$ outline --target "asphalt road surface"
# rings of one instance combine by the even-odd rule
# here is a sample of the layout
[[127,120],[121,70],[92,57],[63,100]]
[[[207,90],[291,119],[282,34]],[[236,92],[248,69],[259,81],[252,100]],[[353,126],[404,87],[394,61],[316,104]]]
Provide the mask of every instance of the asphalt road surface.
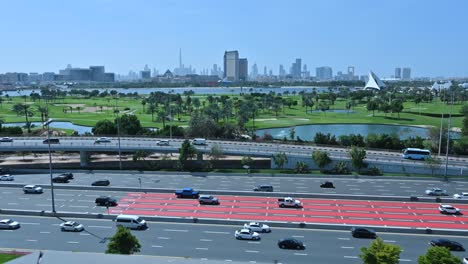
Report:
[[[222,176],[194,176],[183,172],[170,174],[147,173],[131,172],[116,173],[102,172],[95,172],[93,173],[74,173],[75,179],[67,184],[62,184],[58,183],[57,185],[81,185],[90,186],[93,181],[103,179],[109,179],[112,187],[140,187],[140,179],[142,188],[151,188],[178,189],[186,187],[191,187],[198,190],[207,190],[252,191],[254,186],[261,184],[271,184],[274,188],[274,192],[297,193],[313,193],[336,194],[367,195],[400,196],[409,196],[413,195],[424,196],[425,189],[439,187],[446,190],[451,197],[454,193],[468,192],[468,181],[454,181],[446,182],[438,180],[429,180],[425,179],[411,180],[407,180],[400,178],[379,179],[363,178],[358,179],[348,178],[344,179],[340,178],[326,177],[322,178],[313,177],[309,178],[301,177],[261,177],[257,176],[253,177],[228,175]],[[50,184],[50,175],[46,173],[39,174],[24,174],[14,175],[15,179],[12,183],[35,184],[43,185]],[[334,189],[324,189],[320,188],[320,183],[326,180],[331,180],[337,188]]]
[[[276,260],[280,263],[361,263],[359,256],[361,247],[368,246],[372,240],[352,238],[349,231],[333,231],[275,228],[271,233],[263,234],[260,241],[235,240],[234,231],[239,228],[230,226],[193,224],[177,224],[150,222],[148,230],[131,232],[136,235],[142,246],[140,254],[183,257],[198,259],[218,260],[223,262],[238,261],[243,261],[251,263],[272,263]],[[108,239],[116,232],[115,224],[109,220],[69,219],[64,220],[74,220],[85,225],[85,231],[79,233],[61,232],[59,226],[62,219],[43,217],[24,217],[0,215],[1,218],[10,218],[20,222],[22,227],[16,230],[0,230],[1,237],[0,248],[39,249],[70,251],[104,252]],[[428,242],[441,236],[425,235],[394,234],[381,233],[377,234],[388,243],[400,245],[403,249],[400,258],[400,263],[417,263],[417,257],[424,254],[429,247]],[[280,238],[293,237],[305,242],[306,250],[282,250],[277,247],[276,243]],[[468,246],[468,237],[445,237],[459,242]],[[456,256],[465,257],[466,252],[453,252]]]

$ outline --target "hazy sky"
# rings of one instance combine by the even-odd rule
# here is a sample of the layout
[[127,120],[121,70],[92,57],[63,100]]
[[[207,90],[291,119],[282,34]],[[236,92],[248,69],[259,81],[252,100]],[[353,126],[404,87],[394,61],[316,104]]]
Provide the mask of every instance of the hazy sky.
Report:
[[365,74],[371,69],[383,77],[392,75],[395,67],[412,67],[412,76],[468,76],[468,1],[463,0],[306,0],[83,0],[1,0],[0,31],[0,73],[9,71],[30,72],[58,71],[69,63],[76,67],[87,67],[91,65],[105,65],[107,71],[126,73],[130,70],[141,70],[145,64],[162,71],[178,66],[178,48],[182,48],[184,65],[191,65],[197,69],[211,68],[214,62],[221,66],[224,51],[234,49],[249,60],[249,71],[255,61],[262,73],[265,65],[276,74],[280,63],[288,70],[295,57],[301,57],[315,76],[315,66],[332,66],[335,73],[340,70],[345,71],[348,65],[355,65],[357,74]]

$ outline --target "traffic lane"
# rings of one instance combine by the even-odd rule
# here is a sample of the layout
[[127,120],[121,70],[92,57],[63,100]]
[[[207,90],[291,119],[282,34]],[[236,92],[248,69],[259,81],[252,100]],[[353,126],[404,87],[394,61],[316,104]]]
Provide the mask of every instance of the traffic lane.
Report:
[[[54,189],[54,194],[55,206],[57,211],[67,212],[100,213],[107,213],[107,207],[96,206],[95,199],[101,195],[115,197],[118,200],[126,196],[127,192],[103,191],[75,190]],[[44,210],[51,211],[52,201],[51,192],[49,189],[45,189],[43,194],[24,194],[21,188],[8,188],[4,187],[0,189],[0,208],[4,209],[23,210]]]
[[[360,248],[368,245],[373,241],[369,239],[357,239],[352,237],[349,231],[333,231],[298,229],[274,228],[271,233],[263,234],[260,241],[235,240],[234,231],[240,227],[216,225],[164,223],[148,222],[149,228],[144,231],[132,231],[138,238],[142,246],[141,254],[174,256],[179,257],[204,258],[213,260],[271,262],[275,260],[284,263],[310,263],[310,258],[319,263],[359,263]],[[77,219],[62,219],[76,221],[85,225],[85,231],[79,233],[67,232],[61,232],[58,225],[63,221],[61,219],[45,217],[19,217],[2,215],[1,218],[11,218],[18,221],[23,225],[20,229],[8,231],[0,230],[1,234],[5,239],[0,240],[0,248],[21,248],[78,251],[101,252],[105,251],[107,241],[103,243],[103,239],[111,237],[115,232],[115,223],[109,220]],[[416,262],[418,256],[424,254],[429,246],[428,241],[441,237],[430,235],[393,234],[380,233],[378,235],[387,243],[401,245],[404,250],[401,255],[401,262],[409,261]],[[278,240],[287,237],[293,237],[302,241],[307,245],[306,250],[300,251],[279,249],[276,244]],[[444,236],[464,244],[468,246],[468,238]],[[465,253],[453,252],[457,256],[462,257]]]
[[[75,177],[70,183],[66,184],[57,183],[57,185],[79,185],[90,186],[93,181],[104,179],[109,179],[112,187],[140,187],[149,188],[156,188],[177,189],[190,186],[197,189],[210,190],[252,191],[254,186],[262,184],[271,184],[276,192],[341,194],[364,195],[405,196],[417,195],[420,196],[425,196],[425,190],[429,188],[439,187],[447,190],[450,195],[462,192],[468,192],[468,182],[460,181],[452,181],[448,182],[433,180],[426,180],[378,179],[346,179],[329,177],[323,178],[285,177],[273,177],[219,176],[209,176],[203,177],[190,175],[182,173],[172,175],[152,173],[113,173],[98,172],[94,173],[74,173]],[[50,175],[46,174],[19,174],[15,175],[15,179],[14,183],[33,184],[50,184]],[[324,189],[320,188],[320,183],[328,179],[333,182],[336,188],[332,189]],[[54,173],[55,176],[60,173]]]

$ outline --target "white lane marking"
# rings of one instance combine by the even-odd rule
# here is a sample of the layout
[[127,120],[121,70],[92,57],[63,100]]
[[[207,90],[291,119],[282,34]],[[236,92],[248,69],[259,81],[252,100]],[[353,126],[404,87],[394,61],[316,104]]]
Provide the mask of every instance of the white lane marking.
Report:
[[206,242],[210,242],[214,240],[208,239],[200,239],[200,241]]
[[29,239],[31,240],[27,240],[25,241],[32,242],[37,242],[37,240],[33,240]]
[[298,238],[304,238],[304,236],[298,235],[294,235],[291,237]]
[[340,240],[350,240],[350,238],[337,238]]
[[87,227],[96,228],[105,228],[109,229],[113,227],[105,226],[97,226],[91,225]]
[[18,203],[8,203],[8,205],[18,205]]
[[396,243],[396,241],[392,240],[384,240],[384,242],[389,243]]
[[30,225],[40,225],[40,223],[32,223],[26,222],[22,222],[19,224]]
[[252,244],[260,244],[260,242],[254,241],[250,241],[247,243]]
[[341,246],[341,248],[346,249],[354,249],[354,247],[352,246]]
[[88,208],[91,206],[87,206],[73,205],[69,205],[69,207],[74,208]]
[[245,250],[246,253],[259,253],[259,251],[249,250]]
[[52,232],[46,231],[42,231],[39,233],[44,234],[49,234]]
[[215,234],[229,234],[229,232],[215,231],[203,231],[204,233]]
[[156,245],[152,245],[153,248],[161,248],[164,246]]
[[224,260],[227,262],[232,262],[232,260],[228,259]]
[[294,255],[302,256],[306,256],[309,254],[305,253],[294,253]]
[[188,232],[188,230],[184,230],[174,229],[163,229],[163,231],[172,232]]
[[21,197],[18,199],[23,200],[30,200],[30,198],[25,197]]
[[359,257],[355,256],[344,256],[344,258],[349,258],[356,259]]
[[80,233],[81,236],[90,236],[90,234],[88,233]]
[[399,261],[408,262],[412,261],[413,260],[407,259],[399,259]]
[[35,206],[45,207],[50,206],[50,204],[35,204]]
[[72,244],[77,244],[81,242],[73,241],[67,241],[67,243]]
[[157,237],[158,239],[167,240],[171,238],[168,237]]
[[208,250],[208,248],[196,248],[196,250]]

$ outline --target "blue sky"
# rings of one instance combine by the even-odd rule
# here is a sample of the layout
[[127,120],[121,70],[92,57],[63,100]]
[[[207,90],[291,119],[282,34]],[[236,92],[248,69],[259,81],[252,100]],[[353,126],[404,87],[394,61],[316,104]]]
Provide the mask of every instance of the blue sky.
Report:
[[69,63],[77,67],[86,67],[90,65],[105,65],[107,71],[126,73],[130,70],[140,70],[146,64],[161,71],[178,66],[178,51],[182,47],[184,64],[190,64],[198,70],[212,67],[214,62],[221,66],[224,50],[239,49],[240,56],[248,58],[250,67],[255,61],[261,70],[265,65],[276,73],[280,63],[288,70],[295,57],[301,57],[311,70],[319,66],[332,66],[335,73],[340,70],[345,71],[348,65],[355,65],[357,74],[365,74],[371,69],[381,76],[391,76],[396,66],[411,67],[414,76],[468,76],[468,28],[466,20],[468,13],[468,0],[439,1],[435,0],[289,0],[123,0],[76,0],[72,1],[54,0],[2,0],[0,51],[0,73],[10,71],[31,72],[58,71]]

